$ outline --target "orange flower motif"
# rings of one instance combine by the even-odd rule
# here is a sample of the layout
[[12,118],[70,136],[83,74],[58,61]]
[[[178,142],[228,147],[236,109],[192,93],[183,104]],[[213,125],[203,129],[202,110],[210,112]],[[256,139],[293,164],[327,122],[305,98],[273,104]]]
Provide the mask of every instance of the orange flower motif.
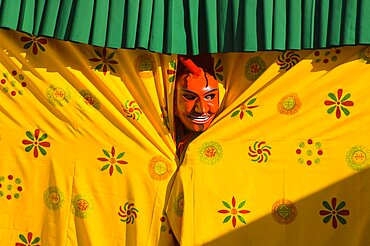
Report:
[[241,208],[245,205],[246,201],[245,200],[240,203],[239,204],[237,208],[236,207],[236,200],[234,196],[233,196],[231,206],[230,205],[230,204],[224,201],[222,202],[227,209],[218,210],[219,213],[225,214],[229,214],[223,221],[223,223],[225,223],[232,219],[232,224],[235,229],[236,225],[236,221],[237,222],[236,218],[238,218],[240,222],[246,224],[246,222],[242,216],[239,214],[246,214],[251,212],[248,210],[241,210]]

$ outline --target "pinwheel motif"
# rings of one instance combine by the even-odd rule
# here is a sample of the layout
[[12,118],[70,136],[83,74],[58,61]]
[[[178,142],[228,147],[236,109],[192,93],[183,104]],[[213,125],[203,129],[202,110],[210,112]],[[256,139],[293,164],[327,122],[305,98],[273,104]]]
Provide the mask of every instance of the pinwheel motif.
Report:
[[336,199],[335,197],[331,199],[331,206],[328,201],[323,201],[322,203],[326,210],[320,210],[319,213],[322,216],[326,216],[322,219],[324,223],[328,223],[331,219],[331,221],[332,226],[335,230],[338,226],[338,220],[344,226],[347,222],[345,218],[342,216],[347,216],[351,213],[346,209],[342,209],[344,208],[346,203],[342,200],[337,206],[337,197]]
[[263,162],[267,162],[268,158],[271,154],[271,147],[267,145],[264,145],[267,143],[263,141],[261,142],[256,141],[253,146],[249,146],[249,156],[252,157],[252,161],[260,163]]
[[123,218],[119,220],[126,223],[127,224],[132,224],[134,223],[136,218],[137,218],[137,213],[140,211],[135,207],[134,203],[126,202],[124,206],[120,206],[119,209],[118,215]]
[[44,157],[47,153],[45,149],[43,148],[50,147],[50,143],[46,141],[43,141],[49,136],[45,133],[40,137],[39,138],[40,133],[40,129],[36,129],[34,135],[29,131],[26,132],[26,134],[29,139],[30,140],[26,139],[21,142],[25,145],[28,145],[25,149],[26,152],[30,152],[33,148],[33,156],[37,159],[39,155],[39,151]]
[[14,245],[16,246],[40,246],[42,245],[38,243],[42,240],[40,239],[42,238],[38,237],[33,238],[34,236],[32,232],[28,232],[27,237],[22,234],[19,235],[19,239],[23,242],[18,242]]
[[142,115],[142,111],[139,107],[137,103],[134,101],[126,100],[124,107],[123,105],[123,110],[128,118],[131,118],[135,120],[139,120],[141,115]]
[[123,152],[119,153],[115,158],[115,148],[116,147],[112,146],[110,154],[107,150],[103,149],[103,152],[106,157],[102,157],[96,158],[100,161],[105,162],[109,162],[101,168],[101,171],[103,171],[109,168],[109,175],[112,176],[114,170],[114,166],[120,174],[122,174],[122,170],[120,166],[117,164],[123,165],[128,163],[127,161],[121,160],[120,159],[124,156],[125,152]]
[[351,97],[351,93],[347,93],[344,97],[342,97],[343,93],[343,89],[338,89],[337,94],[337,96],[334,95],[334,93],[329,93],[328,96],[333,100],[327,100],[323,103],[327,106],[331,106],[330,107],[327,111],[328,114],[332,114],[335,110],[336,118],[340,120],[342,113],[341,115],[342,111],[347,117],[350,113],[350,112],[346,107],[354,106],[354,102],[349,100],[347,100]]
[[245,206],[246,202],[245,200],[239,203],[238,207],[236,207],[236,200],[234,196],[232,198],[231,205],[227,202],[226,201],[222,201],[223,204],[227,209],[218,210],[218,213],[225,214],[227,214],[228,215],[224,218],[223,223],[227,223],[231,219],[232,224],[235,229],[236,225],[236,221],[237,222],[236,218],[238,218],[239,221],[245,224],[246,224],[246,222],[242,216],[239,214],[246,214],[251,212],[249,210],[241,209],[242,208]]
[[280,66],[280,70],[284,70],[287,71],[299,62],[300,55],[299,54],[294,52],[295,51],[285,51],[277,58],[276,63]]

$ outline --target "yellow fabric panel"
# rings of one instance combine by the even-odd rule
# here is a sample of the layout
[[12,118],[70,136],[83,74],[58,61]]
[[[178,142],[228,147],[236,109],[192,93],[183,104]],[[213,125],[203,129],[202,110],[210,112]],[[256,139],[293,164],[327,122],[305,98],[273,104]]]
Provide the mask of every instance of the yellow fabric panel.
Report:
[[[369,245],[370,238],[365,232],[369,227],[370,185],[369,176],[370,156],[369,133],[367,129],[370,124],[369,109],[370,48],[359,46],[316,51],[294,51],[220,55],[224,65],[225,78],[230,79],[230,93],[226,92],[223,111],[208,130],[190,144],[176,178],[167,210],[172,229],[182,245]],[[235,92],[237,84],[245,87],[243,92]]]
[[177,167],[173,142],[162,113],[167,101],[164,85],[170,78],[171,61],[177,57],[155,54],[144,51],[105,49],[42,38],[32,39],[25,34],[1,30],[0,68],[1,72],[0,115],[0,147],[1,151],[0,180],[0,245],[12,245],[22,242],[22,236],[27,241],[30,232],[33,240],[39,236],[42,245],[154,245],[160,242],[164,245],[173,245],[173,239],[166,221],[161,221],[168,184]]

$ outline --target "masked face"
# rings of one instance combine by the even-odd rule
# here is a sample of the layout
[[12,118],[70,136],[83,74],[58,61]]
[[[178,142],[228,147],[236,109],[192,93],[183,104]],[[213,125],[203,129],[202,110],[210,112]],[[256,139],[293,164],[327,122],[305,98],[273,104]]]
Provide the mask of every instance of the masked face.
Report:
[[202,73],[200,77],[195,77],[190,74],[183,75],[178,78],[176,82],[176,97],[175,114],[181,121],[188,130],[196,132],[201,132],[207,129],[212,121],[214,119],[219,108],[219,93],[217,80],[214,79],[211,75]]

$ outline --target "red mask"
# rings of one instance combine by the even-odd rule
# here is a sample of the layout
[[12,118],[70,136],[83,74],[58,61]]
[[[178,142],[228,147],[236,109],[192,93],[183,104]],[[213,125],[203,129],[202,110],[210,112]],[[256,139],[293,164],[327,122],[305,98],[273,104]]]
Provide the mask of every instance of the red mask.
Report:
[[207,73],[201,72],[201,75],[197,77],[191,74],[185,74],[176,79],[175,104],[175,114],[187,129],[194,132],[201,132],[206,130],[215,117],[219,107],[219,93],[217,80],[212,76]]

